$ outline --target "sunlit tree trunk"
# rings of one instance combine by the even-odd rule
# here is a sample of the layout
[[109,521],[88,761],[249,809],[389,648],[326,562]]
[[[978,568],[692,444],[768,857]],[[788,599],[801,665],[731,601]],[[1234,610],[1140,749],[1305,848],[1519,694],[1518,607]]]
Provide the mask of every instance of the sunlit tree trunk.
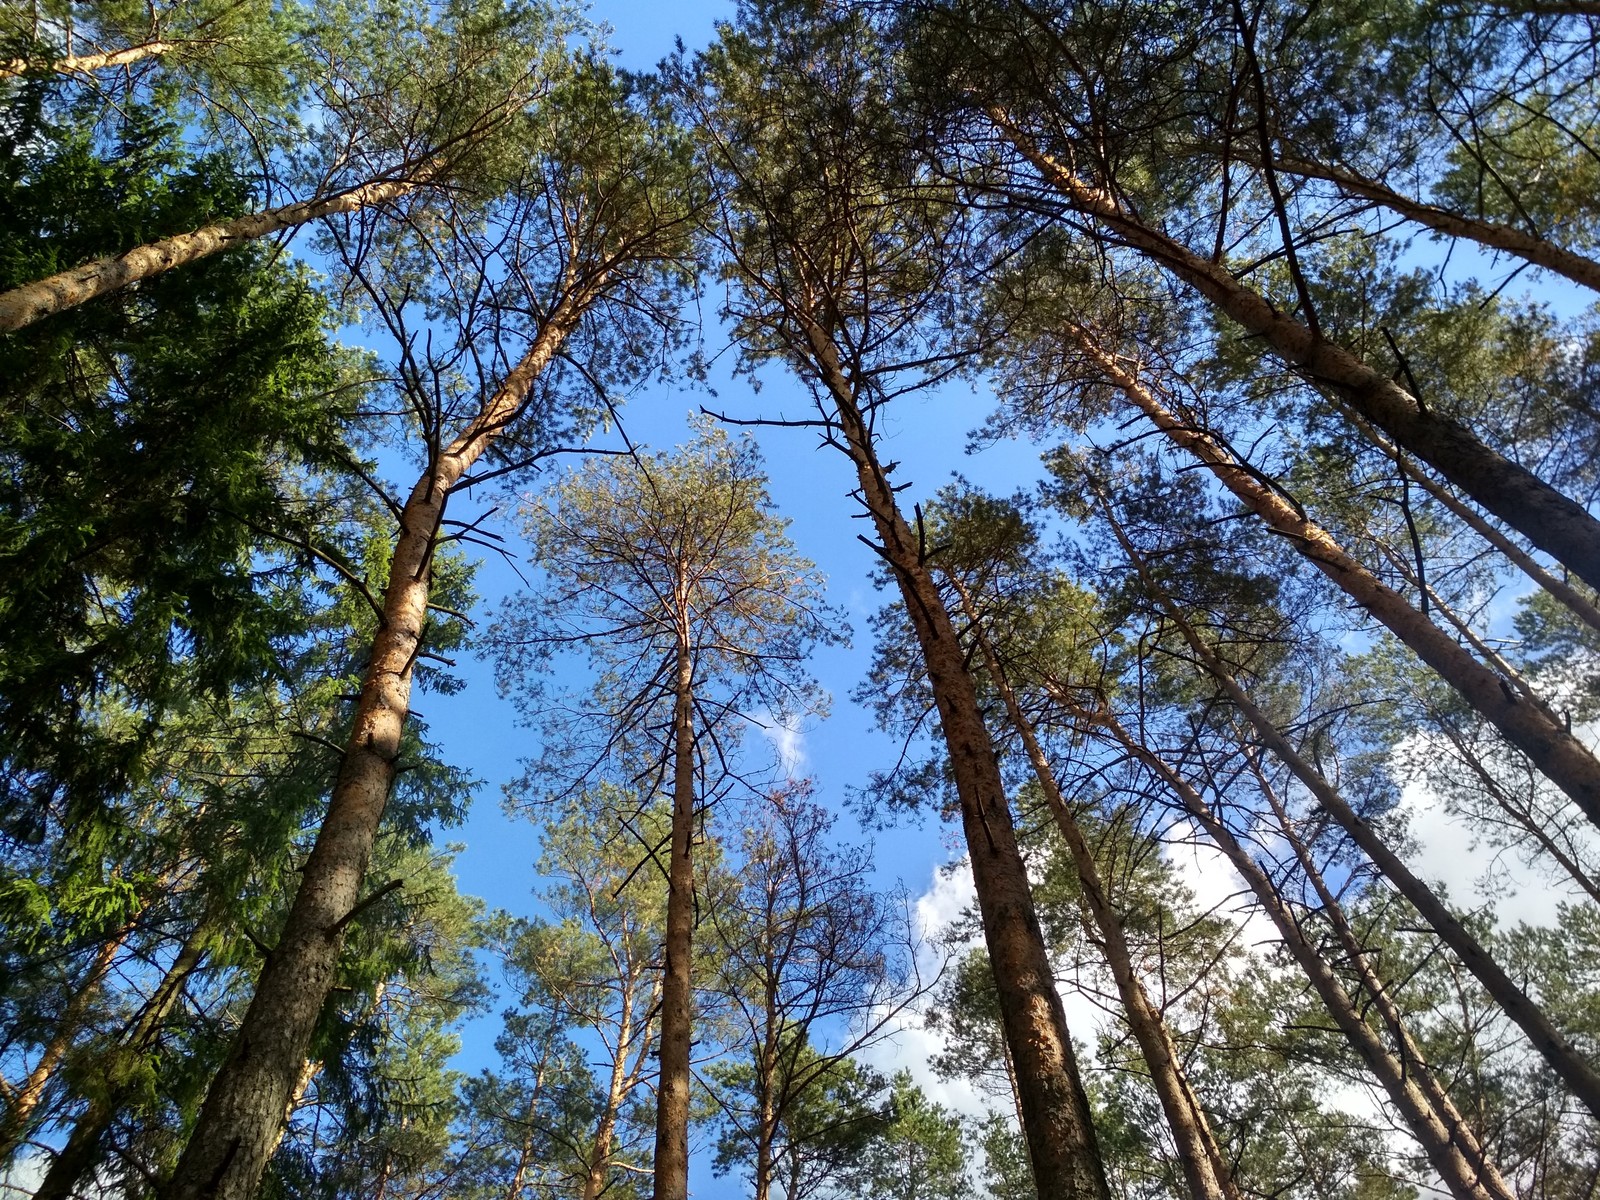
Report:
[[246,1199],[252,1196],[277,1138],[315,1024],[331,988],[346,927],[361,911],[360,889],[394,779],[427,612],[433,554],[450,491],[497,436],[522,411],[532,386],[575,326],[599,284],[587,291],[569,293],[556,307],[523,358],[454,441],[433,456],[403,506],[380,621],[329,806],[277,945],[272,949],[230,1053],[211,1088],[168,1191],[167,1200]]
[[1006,1037],[1015,1068],[1025,1133],[1040,1200],[1109,1200],[1109,1192],[1061,1001],[1032,898],[996,756],[960,642],[918,537],[903,517],[855,400],[855,390],[833,344],[812,321],[806,322],[811,352],[836,408],[846,450],[855,467],[861,495],[879,537],[879,552],[891,567],[918,642],[937,709],[961,810],[962,825]]
[[18,57],[0,61],[0,79],[11,78],[25,74],[88,74],[99,70],[128,66],[144,60],[163,56],[176,50],[179,44],[160,40],[147,42],[117,50],[80,55],[70,55],[55,59],[34,59]]
[[1225,314],[1270,346],[1279,356],[1334,392],[1405,450],[1431,466],[1462,491],[1593,586],[1600,589],[1600,523],[1583,506],[1493,450],[1461,423],[1423,407],[1415,397],[1348,351],[1322,337],[1234,278],[1227,270],[1125,212],[1110,195],[1086,181],[1038,147],[998,108],[988,112],[996,127],[1053,188],[1082,213],[1106,223],[1118,237],[1190,285]]
[[303,201],[217,223],[79,266],[0,293],[0,333],[12,332],[101,296],[229,249],[323,217],[351,213],[397,199],[416,189],[440,171],[442,160],[428,160],[400,176],[373,181],[332,196]]

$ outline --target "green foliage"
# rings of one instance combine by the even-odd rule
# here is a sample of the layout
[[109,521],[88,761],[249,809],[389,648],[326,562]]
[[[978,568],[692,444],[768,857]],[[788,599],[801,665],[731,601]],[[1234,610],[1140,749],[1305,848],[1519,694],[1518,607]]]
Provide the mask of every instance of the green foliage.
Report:
[[[0,634],[9,649],[0,672],[0,733],[12,836],[39,837],[40,808],[60,796],[79,814],[126,782],[141,745],[162,713],[186,694],[221,695],[237,683],[271,674],[280,646],[300,627],[294,600],[276,593],[306,562],[288,546],[311,540],[317,516],[302,501],[305,477],[347,462],[344,436],[359,397],[352,358],[328,343],[326,307],[304,274],[272,261],[264,251],[243,250],[80,308],[57,321],[0,340],[0,453],[5,481],[0,493]],[[103,154],[80,133],[32,121],[13,129],[0,149],[0,267],[8,284],[91,254],[118,250],[241,208],[246,190],[218,158],[189,161],[170,145],[172,127],[153,114],[135,114],[120,145]],[[93,715],[109,698],[127,714],[114,722]]]

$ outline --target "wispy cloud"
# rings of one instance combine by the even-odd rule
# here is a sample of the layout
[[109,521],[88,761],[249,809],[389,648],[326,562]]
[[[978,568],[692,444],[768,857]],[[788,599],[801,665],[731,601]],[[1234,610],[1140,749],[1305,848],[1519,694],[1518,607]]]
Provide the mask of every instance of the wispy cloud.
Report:
[[780,766],[787,778],[793,780],[801,776],[806,761],[805,736],[801,716],[780,717],[764,711],[753,714],[749,719],[760,731],[762,735],[772,746]]

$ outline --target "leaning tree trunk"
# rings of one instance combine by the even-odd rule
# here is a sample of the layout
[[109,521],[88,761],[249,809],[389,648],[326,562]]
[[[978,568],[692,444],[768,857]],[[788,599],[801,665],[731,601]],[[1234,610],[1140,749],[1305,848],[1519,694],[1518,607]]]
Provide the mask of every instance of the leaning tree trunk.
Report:
[[450,491],[497,436],[522,412],[534,383],[578,321],[599,287],[598,280],[560,300],[524,357],[456,439],[432,457],[404,505],[378,627],[342,761],[323,822],[277,945],[272,949],[230,1053],[209,1092],[166,1194],[166,1200],[249,1200],[276,1142],[317,1020],[332,986],[345,928],[363,907],[360,889],[397,768],[416,658],[421,646],[428,605],[432,560]]
[[673,810],[670,845],[662,994],[658,1043],[660,1066],[654,1158],[654,1200],[687,1200],[692,1028],[691,965],[694,915],[692,839],[695,810],[695,782],[693,710],[694,662],[686,636],[680,633],[675,670],[675,699],[673,721]]
[[1264,485],[1258,474],[1239,463],[1204,429],[1179,419],[1158,401],[1153,393],[1084,330],[1073,327],[1080,344],[1105,374],[1168,438],[1206,463],[1222,484],[1312,564],[1413,651],[1579,806],[1592,823],[1600,827],[1600,761],[1542,705],[1520,697],[1508,681],[1489,669],[1405,599],[1347,553],[1330,534],[1281,493]]
[[[34,1200],[68,1200],[100,1160],[104,1133],[129,1099],[129,1086],[124,1079],[114,1078],[106,1091],[93,1097],[75,1121],[65,1144],[53,1159],[34,1196]],[[120,1050],[127,1055],[141,1055],[154,1045],[166,1021],[182,995],[185,984],[201,962],[213,927],[208,918],[202,918],[177,952],[165,975],[123,1040]]]
[[1279,356],[1334,392],[1405,450],[1427,463],[1458,488],[1593,586],[1600,589],[1600,522],[1578,503],[1486,445],[1465,425],[1425,408],[1416,397],[1348,351],[1317,334],[1238,281],[1227,270],[1125,212],[1108,193],[1088,183],[1033,143],[1001,110],[991,109],[988,115],[999,130],[1055,190],[1077,210],[1104,223],[1122,240],[1189,284],[1226,315],[1272,347]]
[[405,177],[376,180],[329,197],[303,201],[217,223],[129,250],[119,255],[103,258],[0,293],[0,333],[12,332],[116,290],[260,238],[327,216],[350,213],[391,201],[412,191],[440,172],[440,160],[428,160]]
[[1407,463],[1403,453],[1358,415],[1348,414],[1360,431],[1394,462],[1403,479],[1414,479],[1437,501],[1503,555],[1526,576],[1568,609],[1592,630],[1600,634],[1600,609],[1568,581],[1557,578],[1511,539],[1459,497],[1446,485]]
[[1515,226],[1471,217],[1408,196],[1352,170],[1306,159],[1277,156],[1272,160],[1277,169],[1290,174],[1332,183],[1344,194],[1375,203],[1423,227],[1450,237],[1471,240],[1489,249],[1519,257],[1529,263],[1561,275],[1592,290],[1600,291],[1600,262]]
[[966,658],[919,540],[903,517],[855,399],[856,390],[829,338],[812,322],[805,323],[811,355],[834,402],[865,505],[879,538],[878,550],[891,567],[920,647],[946,744],[1006,1038],[1016,1070],[1025,1133],[1040,1200],[1109,1200],[1109,1191],[1062,1004],[1034,905],[999,767]]
[[1495,1172],[1486,1171],[1482,1149],[1442,1088],[1430,1078],[1426,1087],[1418,1078],[1427,1074],[1425,1063],[1404,1060],[1384,1045],[1265,872],[1187,780],[1135,738],[1109,710],[1090,712],[1064,695],[1057,697],[1084,722],[1103,726],[1126,752],[1149,768],[1179,800],[1184,810],[1200,824],[1249,886],[1340,1030],[1378,1081],[1443,1183],[1457,1200],[1515,1200]]
[[1047,804],[1072,857],[1082,891],[1123,1004],[1125,1015],[1151,1076],[1187,1182],[1195,1200],[1239,1200],[1240,1194],[1199,1100],[1187,1076],[1165,1020],[1149,996],[1137,972],[1122,917],[1111,902],[1091,846],[1056,783],[1055,774],[1007,676],[965,586],[952,573],[950,577],[986,668],[1021,740]]
[[128,66],[146,59],[161,57],[178,49],[181,43],[153,40],[148,42],[118,50],[79,55],[69,55],[54,59],[34,59],[18,57],[0,61],[0,80],[28,74],[89,74],[99,70]]
[[1119,524],[1112,527],[1152,600],[1177,627],[1206,671],[1222,688],[1265,745],[1292,773],[1398,891],[1411,904],[1514,1023],[1518,1025],[1554,1071],[1592,1113],[1600,1116],[1600,1076],[1522,988],[1514,982],[1470,931],[1421,878],[1417,877],[1379,834],[1297,748],[1253,699],[1154,579],[1142,557],[1133,548]]
[[54,1033],[44,1046],[38,1059],[19,1085],[5,1094],[0,1115],[0,1163],[9,1163],[27,1133],[34,1114],[43,1100],[48,1086],[65,1059],[73,1041],[81,1031],[92,1005],[124,942],[135,926],[130,921],[101,943],[84,976],[57,1016]]

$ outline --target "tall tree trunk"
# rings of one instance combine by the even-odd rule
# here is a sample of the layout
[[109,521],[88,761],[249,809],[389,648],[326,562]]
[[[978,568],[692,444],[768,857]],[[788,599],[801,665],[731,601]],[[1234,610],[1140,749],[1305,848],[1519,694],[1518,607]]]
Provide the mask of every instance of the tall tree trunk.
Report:
[[1148,994],[1136,970],[1122,918],[1109,897],[1091,846],[1057,786],[1054,772],[1022,707],[965,585],[951,573],[950,578],[988,672],[1005,705],[1013,728],[1019,735],[1042,792],[1071,855],[1081,888],[1118,990],[1128,1022],[1146,1064],[1173,1138],[1184,1174],[1195,1200],[1239,1200],[1239,1193],[1198,1098],[1186,1074],[1164,1018]]
[[57,1017],[54,1032],[41,1051],[40,1056],[19,1085],[4,1096],[4,1110],[0,1114],[0,1163],[9,1163],[27,1133],[33,1116],[74,1040],[81,1031],[90,1008],[133,925],[130,920],[99,946],[84,975]]
[[1282,494],[1266,486],[1257,474],[1241,465],[1205,430],[1170,413],[1138,379],[1083,329],[1073,327],[1078,341],[1111,381],[1174,442],[1205,462],[1222,484],[1311,563],[1421,658],[1575,803],[1600,828],[1600,761],[1542,705],[1520,697],[1509,681],[1490,670],[1404,598],[1343,550],[1331,535]]
[[879,538],[878,551],[891,567],[920,647],[937,709],[961,809],[962,824],[1006,1037],[1016,1069],[1026,1138],[1040,1200],[1109,1200],[1109,1192],[1061,1001],[1033,901],[999,767],[966,659],[921,543],[900,512],[855,396],[856,390],[831,341],[813,321],[804,322],[812,356],[836,408],[846,450],[856,470],[861,495]]
[[1179,800],[1184,810],[1202,826],[1248,885],[1341,1031],[1378,1081],[1447,1189],[1459,1200],[1516,1200],[1495,1174],[1485,1173],[1482,1149],[1436,1080],[1424,1087],[1419,1078],[1427,1072],[1423,1063],[1405,1061],[1384,1045],[1264,871],[1211,810],[1199,793],[1173,768],[1130,735],[1113,713],[1103,709],[1092,713],[1066,696],[1057,697],[1082,720],[1103,726],[1126,752],[1147,766]]
[[1301,158],[1274,156],[1275,168],[1290,174],[1332,183],[1344,194],[1376,203],[1412,222],[1447,236],[1473,241],[1492,250],[1504,252],[1565,277],[1592,290],[1600,291],[1600,262],[1557,245],[1536,234],[1507,224],[1470,217],[1405,195],[1350,169]]
[[1225,314],[1270,345],[1279,356],[1334,391],[1405,450],[1427,463],[1462,491],[1593,586],[1600,589],[1600,523],[1580,504],[1490,448],[1461,423],[1425,408],[1417,398],[1343,348],[1323,338],[1235,279],[1228,271],[1123,211],[1110,195],[1087,182],[1039,148],[998,108],[988,114],[1002,134],[1076,210],[1104,222],[1119,238],[1189,284]]
[[1511,539],[1459,497],[1446,485],[1407,462],[1403,453],[1359,415],[1347,414],[1368,439],[1394,461],[1403,478],[1415,479],[1425,491],[1509,560],[1531,580],[1568,609],[1591,629],[1600,634],[1600,608],[1569,583],[1553,575]]
[[1600,1075],[1553,1025],[1538,1005],[1510,978],[1476,938],[1424,881],[1417,877],[1349,802],[1294,745],[1252,698],[1157,583],[1119,525],[1113,519],[1113,528],[1153,601],[1178,628],[1208,674],[1219,683],[1265,745],[1284,764],[1448,946],[1590,1112],[1600,1115]]
[[0,333],[12,332],[116,290],[285,229],[292,228],[323,217],[350,213],[387,202],[409,193],[440,173],[445,161],[437,157],[418,164],[403,175],[373,181],[331,196],[303,201],[217,223],[141,246],[116,256],[106,257],[0,293]]
[[450,491],[497,436],[522,412],[533,384],[579,320],[603,282],[598,279],[561,297],[524,357],[456,439],[432,457],[402,509],[380,621],[329,806],[279,940],[270,953],[229,1056],[213,1084],[168,1189],[166,1200],[249,1200],[277,1138],[312,1032],[331,988],[347,922],[359,913],[361,885],[396,772],[411,690],[413,666],[420,651],[428,606],[432,559]]
[[[1328,886],[1311,853],[1266,774],[1255,751],[1244,750],[1250,769],[1306,879],[1310,882],[1321,906],[1321,914],[1332,928],[1345,960],[1358,978],[1402,1062],[1412,1068],[1411,1073],[1435,1110],[1442,1114],[1456,1113],[1455,1120],[1461,1120],[1451,1099],[1438,1080],[1408,1028],[1399,1009],[1337,898]],[[1514,1194],[1494,1163],[1486,1158],[1476,1133],[1462,1126],[1455,1139],[1466,1157],[1475,1159],[1477,1170],[1490,1192],[1509,1197]]]
[[27,74],[88,74],[98,70],[127,66],[146,59],[163,56],[177,49],[181,43],[154,40],[118,50],[79,55],[69,55],[55,59],[34,59],[18,57],[0,61],[0,80]]
[[[63,1148],[55,1155],[34,1196],[34,1200],[68,1200],[83,1179],[99,1164],[104,1133],[128,1100],[128,1085],[117,1078],[107,1090],[91,1099],[75,1122]],[[187,981],[200,964],[212,928],[208,919],[202,919],[184,942],[153,994],[121,1044],[126,1053],[137,1055],[151,1048],[180,997]]]
[[680,633],[675,670],[675,700],[673,720],[673,799],[659,1048],[660,1072],[657,1094],[656,1141],[654,1155],[654,1200],[687,1200],[692,1025],[691,965],[694,915],[692,841],[695,812],[695,757],[693,715],[694,661],[687,637]]

